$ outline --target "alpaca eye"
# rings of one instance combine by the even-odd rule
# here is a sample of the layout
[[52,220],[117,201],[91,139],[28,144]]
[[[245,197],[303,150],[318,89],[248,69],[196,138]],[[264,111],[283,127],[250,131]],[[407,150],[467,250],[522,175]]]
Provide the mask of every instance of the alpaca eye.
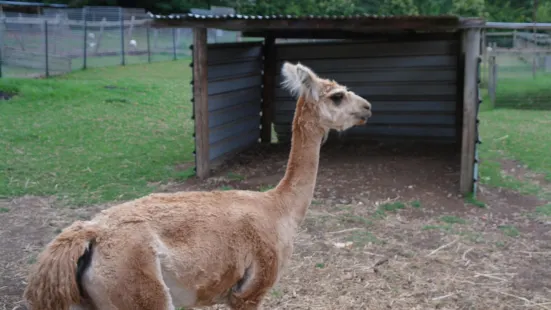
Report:
[[335,105],[339,105],[344,96],[344,95],[341,91],[330,96],[330,98],[334,103]]

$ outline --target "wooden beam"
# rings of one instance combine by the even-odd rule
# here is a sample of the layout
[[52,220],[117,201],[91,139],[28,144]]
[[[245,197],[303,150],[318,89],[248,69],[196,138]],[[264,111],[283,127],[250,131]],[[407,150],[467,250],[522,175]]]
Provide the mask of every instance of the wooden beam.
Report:
[[477,114],[478,94],[477,90],[478,86],[478,78],[477,74],[478,58],[480,55],[480,41],[481,29],[474,29],[463,30],[462,44],[465,62],[463,88],[463,118],[460,181],[460,190],[461,194],[466,195],[473,191],[474,177],[474,168],[476,136],[476,122]]
[[265,37],[263,53],[264,54],[263,75],[262,107],[262,117],[261,142],[267,144],[271,143],[271,139],[273,115],[274,106],[273,105],[275,94],[275,79],[277,75],[275,39],[273,36]]
[[207,28],[193,28],[193,91],[194,105],[195,127],[195,151],[196,175],[201,179],[207,178],[210,172],[209,161],[209,137],[208,114],[208,86],[207,47]]
[[551,30],[551,23],[522,23],[502,22],[486,22],[485,28],[500,29],[529,30],[533,30],[534,28],[540,30]]
[[246,31],[241,34],[245,37],[266,37],[271,36],[283,39],[336,39],[359,40],[370,40],[409,41],[432,40],[439,38],[444,39],[442,40],[453,38],[454,32],[431,32],[429,33],[417,32],[413,30],[397,30],[382,32],[373,32],[369,33],[353,31],[337,30],[304,30],[290,29],[291,30]]
[[463,50],[463,38],[462,31],[456,34],[455,40],[458,42],[457,47],[457,64],[456,71],[457,69],[456,78],[457,91],[456,106],[455,114],[456,122],[456,143],[457,151],[460,152],[462,147],[463,116],[463,106],[464,102],[463,97],[464,84],[465,68],[465,60]]
[[511,36],[515,33],[513,32],[489,32],[485,33],[485,36]]

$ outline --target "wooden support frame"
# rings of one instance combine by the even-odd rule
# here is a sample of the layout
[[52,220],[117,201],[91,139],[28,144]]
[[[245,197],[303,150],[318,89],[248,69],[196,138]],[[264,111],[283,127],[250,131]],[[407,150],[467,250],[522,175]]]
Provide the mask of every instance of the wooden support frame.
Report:
[[455,112],[456,118],[456,148],[457,152],[460,152],[462,147],[463,117],[463,111],[464,101],[463,97],[465,69],[465,55],[463,52],[463,32],[456,33],[457,47],[457,64],[456,71],[457,69],[456,79],[457,83],[456,102],[456,108]]
[[478,72],[477,68],[478,64],[478,57],[480,57],[480,45],[481,29],[477,28],[463,30],[462,42],[464,59],[463,104],[463,117],[462,140],[461,162],[460,175],[460,190],[461,194],[466,195],[472,193],[474,181],[474,170],[476,135],[476,127],[478,96]]
[[209,145],[208,102],[208,74],[207,59],[208,55],[207,44],[207,28],[193,28],[193,91],[194,105],[195,127],[195,152],[196,174],[201,180],[209,176],[210,170]]
[[275,39],[273,36],[269,36],[264,39],[263,60],[263,82],[262,97],[261,142],[267,144],[271,143],[272,137],[272,125],[274,108],[273,105],[275,93],[275,78],[277,74],[276,61],[276,52]]

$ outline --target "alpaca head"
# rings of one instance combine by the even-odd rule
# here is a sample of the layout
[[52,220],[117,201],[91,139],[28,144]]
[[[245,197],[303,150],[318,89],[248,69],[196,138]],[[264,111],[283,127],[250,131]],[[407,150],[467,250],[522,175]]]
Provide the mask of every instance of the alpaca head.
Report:
[[299,63],[295,64],[285,62],[282,67],[283,87],[287,89],[295,96],[301,97],[305,100],[305,104],[315,112],[314,115],[319,119],[315,120],[322,126],[324,130],[334,129],[338,131],[342,131],[347,129],[356,125],[363,125],[371,115],[371,105],[368,101],[334,81],[321,78],[309,68]]

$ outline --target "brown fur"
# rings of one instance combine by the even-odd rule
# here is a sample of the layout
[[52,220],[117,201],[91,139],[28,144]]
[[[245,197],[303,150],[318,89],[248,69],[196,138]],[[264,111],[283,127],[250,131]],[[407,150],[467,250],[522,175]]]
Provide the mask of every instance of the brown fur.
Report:
[[[285,64],[284,71],[289,75],[290,85],[300,92],[293,124],[292,146],[286,174],[275,189],[265,192],[233,190],[229,191],[162,193],[151,195],[115,206],[103,211],[90,221],[74,223],[50,243],[41,255],[30,277],[24,296],[31,310],[68,310],[70,306],[86,306],[90,309],[161,310],[226,303],[234,310],[258,310],[266,293],[279,279],[293,251],[293,239],[311,201],[316,180],[321,142],[329,128],[342,129],[359,122],[371,114],[369,103],[332,81],[321,79],[304,66]],[[92,261],[82,280],[87,297],[85,301],[80,297],[75,277],[76,262],[90,241],[94,241]],[[328,112],[336,109],[327,96],[334,91],[345,91],[344,112],[334,119]],[[312,100],[313,96],[319,96],[318,101]]]
[[[29,306],[33,309],[68,309],[71,304],[81,304],[81,298],[76,281],[75,272],[78,259],[84,252],[90,241],[94,240],[97,234],[96,226],[92,225],[87,225],[81,221],[77,221],[67,228],[50,243],[45,251],[39,255],[35,266],[33,272],[36,276],[29,278],[28,288],[25,292],[25,298],[30,302]],[[38,303],[33,303],[33,301],[41,301]]]

